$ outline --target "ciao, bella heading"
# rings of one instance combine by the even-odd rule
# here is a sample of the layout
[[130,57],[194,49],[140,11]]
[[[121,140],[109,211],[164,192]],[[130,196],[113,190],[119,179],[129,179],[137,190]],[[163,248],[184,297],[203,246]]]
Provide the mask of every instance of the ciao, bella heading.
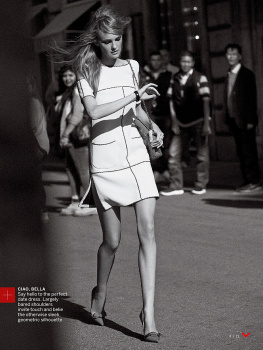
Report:
[[26,292],[33,291],[41,292],[42,291],[46,291],[45,287],[18,287],[17,290],[20,291]]

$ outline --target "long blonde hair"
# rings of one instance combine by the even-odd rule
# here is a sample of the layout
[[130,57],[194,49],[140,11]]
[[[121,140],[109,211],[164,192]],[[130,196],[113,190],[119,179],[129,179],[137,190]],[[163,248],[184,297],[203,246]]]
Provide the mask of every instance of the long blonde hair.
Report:
[[96,95],[98,88],[101,67],[100,58],[101,53],[99,47],[95,44],[98,40],[98,29],[106,33],[111,33],[117,35],[122,35],[125,29],[131,21],[130,17],[123,17],[116,13],[112,5],[103,5],[93,15],[84,33],[80,35],[74,45],[65,50],[68,58],[66,62],[72,65],[74,69],[77,73],[88,81],[93,90],[95,95]]

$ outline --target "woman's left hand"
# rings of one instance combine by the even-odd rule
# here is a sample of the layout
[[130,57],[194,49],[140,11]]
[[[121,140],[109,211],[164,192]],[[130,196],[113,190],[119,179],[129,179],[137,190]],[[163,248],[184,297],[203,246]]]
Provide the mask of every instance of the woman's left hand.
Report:
[[159,96],[160,96],[160,94],[157,90],[156,87],[159,86],[153,83],[149,83],[149,84],[143,86],[138,92],[141,100],[145,100],[154,99]]
[[163,146],[163,142],[164,134],[160,129],[154,122],[153,125],[153,132],[150,131],[149,135],[151,144],[154,148],[155,147],[159,148]]

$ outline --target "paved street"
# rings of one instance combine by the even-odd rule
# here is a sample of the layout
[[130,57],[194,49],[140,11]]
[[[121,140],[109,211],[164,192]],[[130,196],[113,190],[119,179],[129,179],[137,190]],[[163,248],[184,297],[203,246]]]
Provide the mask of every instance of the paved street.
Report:
[[96,282],[96,253],[101,240],[101,230],[97,216],[79,218],[59,216],[59,210],[69,202],[69,188],[65,173],[56,167],[46,167],[43,174],[51,220],[45,226],[45,236],[49,253],[51,275],[50,280],[50,289],[55,292],[68,292],[68,297],[61,300],[63,322],[54,324],[58,350],[126,350],[144,349],[177,350],[181,349],[192,350],[263,350],[262,303],[263,299],[262,278],[262,230],[263,192],[247,195],[238,195],[232,190],[240,181],[238,165],[230,163],[214,163],[211,167],[211,180],[210,187],[205,195],[195,196],[190,193],[195,171],[188,168],[185,175],[187,188],[185,194],[180,196],[162,197],[157,201],[156,218],[156,235],[158,247],[157,281],[156,288],[156,319],[159,331],[163,334],[159,345],[142,342],[139,315],[141,308],[140,284],[137,263],[138,242],[133,207],[122,208],[122,240],[116,258],[109,284],[106,307],[107,317],[105,328],[93,325],[89,312],[91,291]]

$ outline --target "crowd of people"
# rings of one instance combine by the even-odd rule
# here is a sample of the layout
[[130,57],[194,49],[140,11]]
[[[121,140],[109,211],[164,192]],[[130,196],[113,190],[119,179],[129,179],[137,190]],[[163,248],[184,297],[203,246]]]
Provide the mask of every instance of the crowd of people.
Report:
[[[196,177],[194,181],[192,193],[198,196],[206,193],[209,180],[209,136],[212,132],[211,122],[212,112],[211,94],[209,82],[205,74],[195,69],[195,54],[189,50],[181,51],[178,67],[172,64],[170,53],[166,48],[151,53],[147,64],[142,67],[133,59],[125,60],[120,58],[122,49],[122,35],[131,18],[119,16],[111,6],[102,6],[95,13],[85,32],[79,37],[74,46],[67,49],[68,56],[66,64],[61,67],[58,75],[59,87],[52,99],[56,147],[62,151],[71,192],[71,203],[60,211],[62,215],[86,216],[98,213],[103,233],[103,239],[98,251],[97,284],[92,290],[91,314],[96,324],[103,326],[106,315],[105,308],[108,281],[121,236],[121,222],[120,207],[130,205],[134,207],[136,215],[139,244],[139,265],[142,293],[142,309],[140,316],[143,327],[144,340],[150,342],[159,342],[160,334],[155,323],[154,310],[155,275],[156,267],[156,247],[154,229],[155,202],[159,195],[157,185],[160,178],[165,178],[168,186],[159,193],[164,196],[182,195],[184,191],[183,171],[190,161],[189,145],[192,141],[196,148]],[[256,142],[257,110],[255,75],[241,63],[242,49],[238,44],[228,44],[225,49],[226,59],[230,67],[225,81],[225,109],[226,121],[234,137],[244,183],[236,188],[236,192],[243,193],[261,190],[261,176],[259,168]],[[149,115],[152,120],[153,131],[148,135],[151,146],[162,149],[162,157],[150,161],[147,149],[133,120],[138,119],[147,124]],[[91,203],[84,202],[92,197],[97,208],[91,208]],[[142,107],[144,103],[148,112]]]
[[[151,116],[164,133],[163,157],[152,163],[156,182],[163,179],[167,180],[169,184],[166,189],[161,189],[160,194],[164,196],[180,195],[184,193],[183,170],[190,164],[190,147],[192,143],[195,147],[196,152],[196,177],[192,191],[193,194],[202,194],[206,193],[209,176],[209,136],[212,132],[211,120],[212,116],[212,106],[210,85],[205,74],[196,70],[195,65],[195,56],[193,52],[185,50],[180,53],[179,68],[171,64],[168,50],[161,49],[150,54],[149,62],[143,67],[142,74],[144,80],[153,82],[158,85],[159,96],[148,104]],[[242,49],[240,45],[233,43],[227,45],[225,49],[225,55],[229,68],[225,81],[224,107],[225,121],[234,137],[243,180],[242,184],[238,185],[235,190],[239,193],[248,193],[262,190],[256,140],[256,128],[258,123],[257,110],[257,95],[255,77],[252,71],[247,68],[241,63],[242,55]]]

